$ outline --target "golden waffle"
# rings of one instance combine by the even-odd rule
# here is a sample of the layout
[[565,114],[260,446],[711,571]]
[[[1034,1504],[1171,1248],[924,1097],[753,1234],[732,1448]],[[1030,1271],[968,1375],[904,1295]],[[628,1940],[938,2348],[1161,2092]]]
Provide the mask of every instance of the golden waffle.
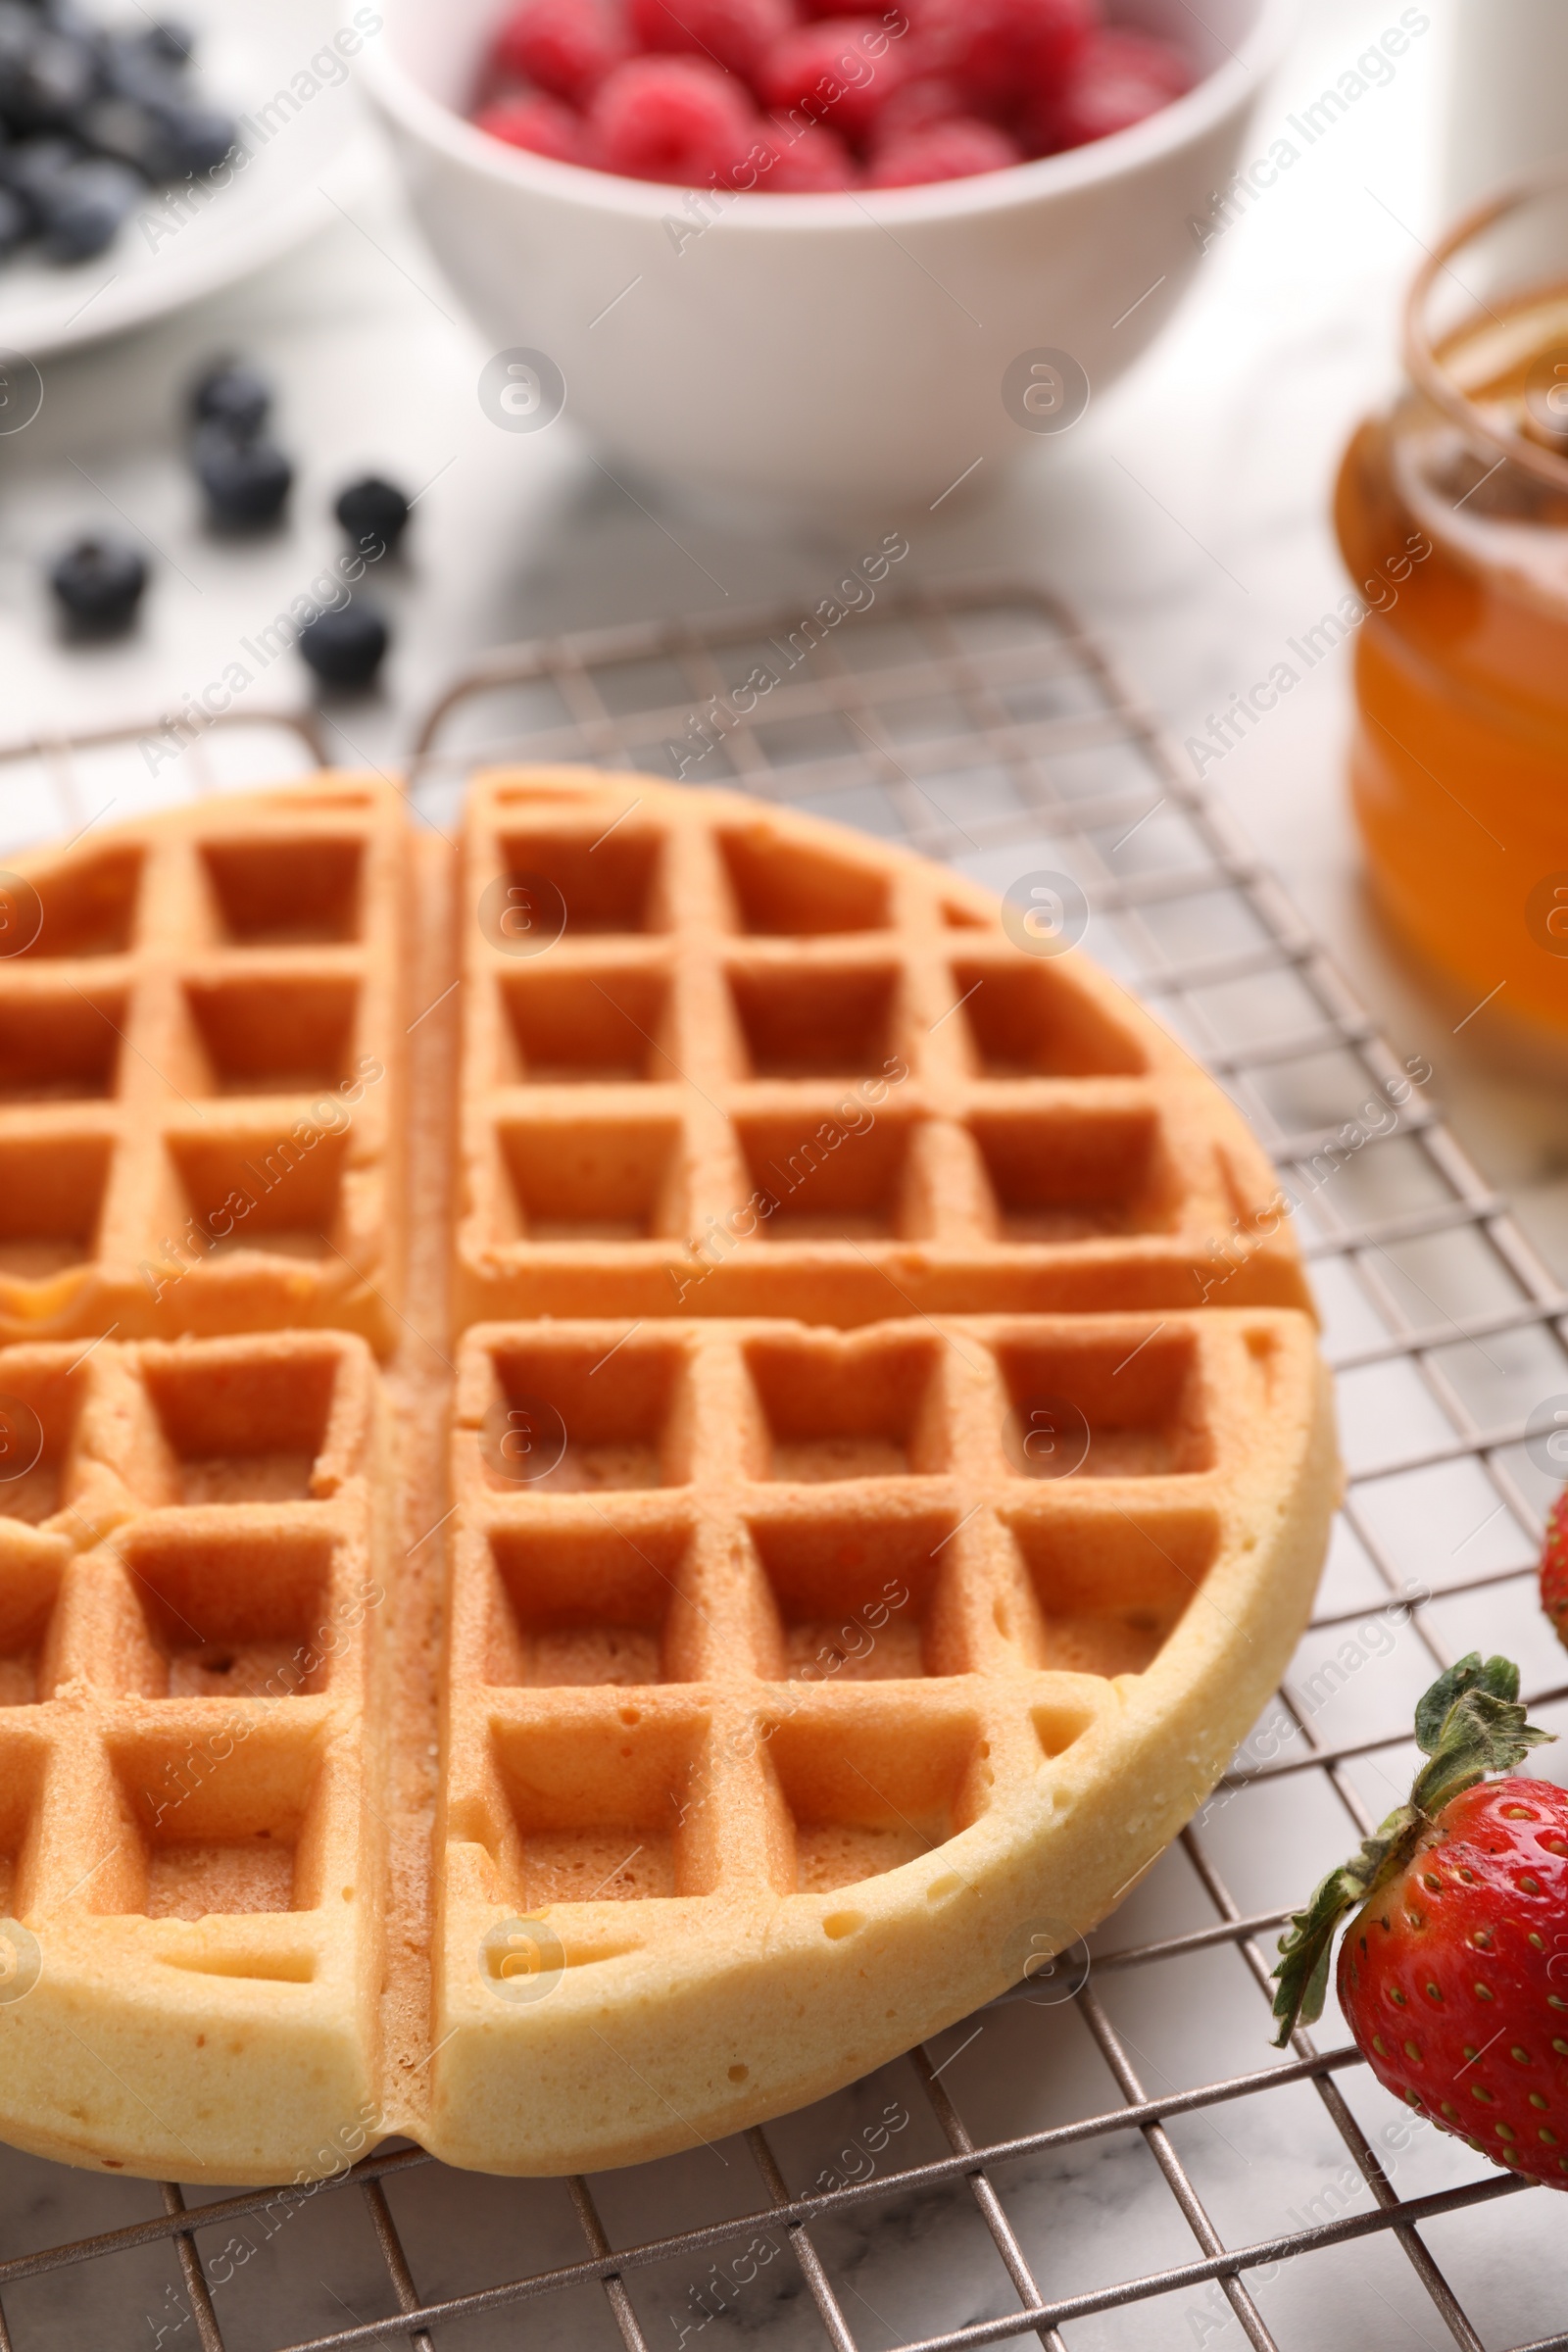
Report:
[[1036,1968],[1129,1886],[1202,1800],[1272,1688],[1315,1587],[1333,1494],[1328,1392],[1305,1318],[1281,1312],[1217,1315],[907,1319],[847,1336],[785,1322],[503,1325],[471,1333],[460,1368],[433,2105],[418,2136],[449,2161],[495,2171],[552,2172],[622,2164],[749,2126],[881,2063]]
[[[60,2159],[189,2181],[314,2179],[398,2132],[459,2165],[543,2174],[633,2161],[759,2121],[846,2081],[996,1994],[1102,1916],[1204,1796],[1280,1673],[1307,1610],[1334,1494],[1329,1408],[1292,1241],[1267,1229],[1268,1168],[1206,1078],[1082,958],[1020,954],[983,892],[834,828],[648,782],[549,772],[485,782],[461,858],[357,778],[190,810],[26,862],[8,905],[41,908],[55,953],[0,957],[0,1158],[102,1151],[101,1213],[52,1211],[59,1176],[0,1196],[6,1330],[35,1335],[0,1351],[0,2136]],[[218,1249],[188,1170],[309,1114],[310,1083],[381,1066],[336,1129],[335,1190]],[[161,1298],[145,1277],[172,1169],[207,1221]],[[338,988],[331,1047],[283,1007]],[[561,935],[518,956],[518,929],[557,909]],[[773,1207],[733,1232],[761,1163]],[[288,873],[357,873],[337,897]]]
[[20,1519],[0,1518],[0,1904],[28,1926],[11,1929],[2,2005],[5,2133],[40,2153],[121,2169],[263,2180],[286,2179],[344,2124],[377,2112],[376,2005],[383,1970],[386,1695],[378,1663],[387,1593],[389,1483],[380,1391],[366,1345],[349,1335],[291,1335],[167,1346],[34,1347],[0,1352],[0,1413],[38,1460]]
[[[561,772],[483,779],[470,796],[466,845],[463,1184],[455,1288],[458,1320],[545,1313],[781,1314],[843,1325],[907,1313],[1198,1304],[1222,1277],[1227,1305],[1307,1303],[1296,1250],[1264,1210],[1276,1183],[1245,1126],[1181,1048],[1080,956],[1020,953],[989,893],[917,858],[728,795]],[[1236,1273],[1215,1248],[1242,1235]]]
[[329,1324],[362,1332],[383,1350],[393,1341],[401,1237],[397,1153],[407,1011],[400,1011],[410,833],[400,797],[386,785],[327,777],[317,787],[198,807],[93,836],[64,852],[18,858],[0,888],[0,1338],[147,1337]]

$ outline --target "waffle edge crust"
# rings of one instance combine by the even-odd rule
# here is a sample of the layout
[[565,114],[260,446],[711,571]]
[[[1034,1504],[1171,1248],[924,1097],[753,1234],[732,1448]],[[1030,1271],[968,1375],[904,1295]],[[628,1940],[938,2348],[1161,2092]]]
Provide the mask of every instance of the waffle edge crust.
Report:
[[1329,1388],[1269,1168],[1213,1083],[1084,956],[1026,953],[978,886],[827,823],[646,779],[551,769],[479,778],[459,851],[412,826],[395,792],[356,776],[206,804],[17,861],[6,883],[27,943],[0,973],[0,2137],[61,2161],[186,2182],[312,2182],[399,2134],[459,2167],[545,2176],[633,2163],[759,2123],[854,2080],[1015,1984],[1103,1918],[1205,1799],[1281,1675],[1310,1607],[1338,1485]]

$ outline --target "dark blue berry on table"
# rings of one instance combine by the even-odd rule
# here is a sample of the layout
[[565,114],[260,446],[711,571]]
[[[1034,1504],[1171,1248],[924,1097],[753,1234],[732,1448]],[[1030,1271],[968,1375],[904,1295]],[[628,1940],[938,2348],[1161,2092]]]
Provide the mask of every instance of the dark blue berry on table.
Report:
[[271,385],[257,368],[242,359],[225,357],[211,364],[196,380],[189,395],[189,413],[193,423],[221,426],[238,439],[251,439],[260,434],[270,416],[273,397]]
[[138,550],[124,541],[88,535],[66,549],[49,567],[49,583],[59,608],[76,633],[108,636],[127,629],[136,612],[147,579],[147,564]]
[[326,684],[348,688],[366,687],[373,680],[391,641],[386,621],[371,606],[359,601],[346,605],[321,611],[302,628],[297,642],[299,652],[316,675]]
[[232,530],[258,529],[275,522],[281,514],[293,482],[293,465],[276,445],[261,437],[239,438],[220,423],[200,426],[193,444],[193,464],[207,500],[210,520],[217,526]]
[[368,554],[392,554],[396,549],[410,520],[411,505],[404,492],[383,478],[369,475],[348,486],[339,496],[334,511],[337,519],[354,545]]

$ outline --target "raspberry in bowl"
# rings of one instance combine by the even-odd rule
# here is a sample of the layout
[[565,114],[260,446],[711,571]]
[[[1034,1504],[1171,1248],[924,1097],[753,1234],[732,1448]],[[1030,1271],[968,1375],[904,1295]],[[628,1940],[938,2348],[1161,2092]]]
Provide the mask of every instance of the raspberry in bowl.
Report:
[[915,521],[962,475],[987,482],[1076,417],[1139,355],[1181,298],[1219,228],[1252,103],[1295,20],[1296,0],[1210,0],[1200,17],[1180,0],[386,0],[386,30],[368,74],[431,246],[496,352],[542,353],[564,386],[564,413],[614,460],[698,489],[748,492]]

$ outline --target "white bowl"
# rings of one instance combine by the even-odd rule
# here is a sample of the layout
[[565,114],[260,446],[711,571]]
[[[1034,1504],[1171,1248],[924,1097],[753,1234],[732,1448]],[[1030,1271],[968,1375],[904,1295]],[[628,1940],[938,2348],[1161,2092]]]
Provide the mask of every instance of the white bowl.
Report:
[[[1202,77],[1187,96],[1134,128],[1086,147],[980,177],[896,191],[804,196],[756,192],[705,200],[684,191],[556,163],[487,138],[464,120],[484,47],[507,0],[383,0],[386,32],[367,62],[367,87],[390,126],[422,226],[441,264],[497,353],[542,352],[564,379],[566,413],[626,464],[705,489],[745,490],[865,508],[894,500],[931,504],[967,469],[1015,458],[1079,407],[1066,367],[1067,404],[1052,413],[1055,376],[1021,410],[1017,391],[1036,353],[1067,354],[1097,394],[1125,369],[1166,319],[1199,267],[1213,196],[1236,167],[1249,115],[1296,19],[1296,0],[1207,0],[1201,17],[1183,0],[1136,0],[1117,15],[1175,40]],[[542,399],[530,377],[508,421],[527,427],[551,416],[549,368]]]

